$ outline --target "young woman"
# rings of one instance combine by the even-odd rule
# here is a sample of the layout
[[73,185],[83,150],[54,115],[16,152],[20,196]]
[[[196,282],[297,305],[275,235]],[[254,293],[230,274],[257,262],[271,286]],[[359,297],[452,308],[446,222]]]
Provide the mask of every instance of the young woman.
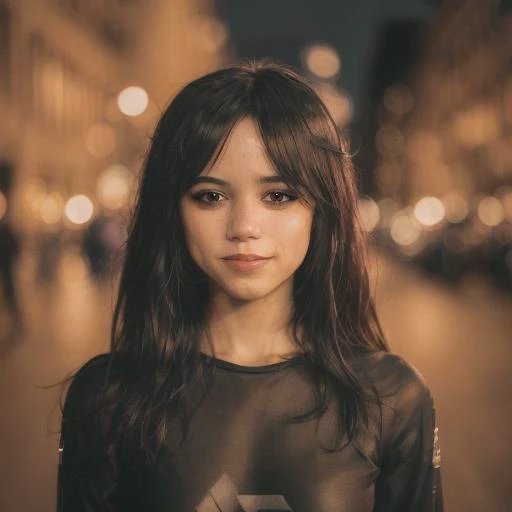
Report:
[[307,82],[290,69],[273,63],[254,62],[213,72],[190,83],[173,100],[158,123],[146,161],[129,238],[113,322],[111,352],[94,357],[77,372],[68,391],[63,412],[58,497],[60,511],[105,510],[126,511],[272,512],[422,512],[443,510],[433,402],[426,381],[412,365],[388,351],[370,294],[365,257],[365,239],[357,215],[357,186],[347,147],[322,101]]

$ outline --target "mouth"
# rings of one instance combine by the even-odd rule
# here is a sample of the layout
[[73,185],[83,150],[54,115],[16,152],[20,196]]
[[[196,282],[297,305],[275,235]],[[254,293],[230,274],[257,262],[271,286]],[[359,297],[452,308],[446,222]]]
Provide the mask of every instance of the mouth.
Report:
[[252,255],[235,254],[222,259],[233,261],[256,261],[269,259],[270,258],[266,257],[250,254]]
[[271,258],[260,258],[262,257],[250,260],[237,258],[224,258],[224,261],[233,269],[242,272],[249,272],[257,270],[263,267]]

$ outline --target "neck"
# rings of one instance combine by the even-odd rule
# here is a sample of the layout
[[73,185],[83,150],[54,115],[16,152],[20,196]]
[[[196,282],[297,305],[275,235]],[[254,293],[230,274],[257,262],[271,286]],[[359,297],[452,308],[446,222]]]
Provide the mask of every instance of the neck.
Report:
[[238,300],[224,293],[214,293],[207,314],[207,319],[205,333],[200,345],[201,351],[210,355],[240,364],[266,364],[280,361],[284,357],[300,353],[300,347],[294,342],[291,330],[291,317],[293,309],[293,303],[289,295],[275,293],[257,300]]

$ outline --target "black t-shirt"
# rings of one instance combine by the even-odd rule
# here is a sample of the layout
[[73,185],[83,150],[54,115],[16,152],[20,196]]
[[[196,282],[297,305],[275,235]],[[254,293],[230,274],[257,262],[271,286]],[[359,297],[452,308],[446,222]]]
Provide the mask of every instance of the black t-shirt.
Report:
[[[424,378],[411,364],[395,354],[376,352],[358,360],[353,367],[375,385],[383,400],[382,425],[355,440],[341,451],[327,452],[321,446],[330,446],[338,424],[336,402],[331,403],[319,423],[315,420],[290,424],[286,419],[311,411],[316,403],[314,389],[301,357],[260,367],[242,366],[201,354],[201,363],[212,368],[214,380],[204,399],[192,416],[187,437],[179,448],[160,460],[157,466],[123,475],[121,470],[114,506],[116,511],[178,512],[265,512],[282,511],[307,512],[441,512],[443,508],[440,469],[440,454],[433,402]],[[62,460],[59,469],[59,511],[66,512],[88,510],[84,505],[79,475],[84,467],[93,464],[98,442],[97,424],[89,414],[83,422],[67,421],[87,408],[104,377],[110,355],[102,353],[85,364],[74,379],[66,397],[61,440]]]

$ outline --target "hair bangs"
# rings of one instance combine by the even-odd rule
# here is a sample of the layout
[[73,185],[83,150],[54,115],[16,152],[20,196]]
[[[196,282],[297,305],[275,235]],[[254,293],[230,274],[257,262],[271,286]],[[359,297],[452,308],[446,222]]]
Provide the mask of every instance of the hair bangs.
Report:
[[[326,206],[333,205],[332,194],[338,187],[328,179],[337,173],[343,172],[344,154],[340,137],[333,119],[313,89],[298,81],[294,82],[288,77],[284,78],[281,73],[272,73],[272,70],[264,70],[255,79],[252,98],[252,116],[256,122],[267,153],[278,174],[282,176],[299,195],[306,195],[305,199],[313,202],[321,207],[322,203]],[[290,88],[290,80],[296,87]],[[326,172],[327,167],[335,172]]]

